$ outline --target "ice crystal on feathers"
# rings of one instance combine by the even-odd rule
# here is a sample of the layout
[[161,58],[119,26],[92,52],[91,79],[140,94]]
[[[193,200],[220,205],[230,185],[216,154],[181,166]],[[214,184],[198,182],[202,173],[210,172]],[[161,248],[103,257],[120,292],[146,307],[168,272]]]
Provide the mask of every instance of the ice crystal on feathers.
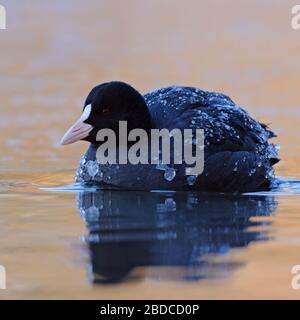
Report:
[[99,166],[97,162],[98,161],[93,161],[89,160],[86,164],[88,174],[94,179],[97,174],[99,170]]
[[191,186],[195,184],[197,177],[198,176],[188,176],[187,178],[187,182],[189,186]]
[[82,158],[81,156],[80,162],[80,166],[84,166],[85,165],[87,161],[85,156],[83,156]]
[[164,177],[167,181],[171,181],[175,178],[176,174],[176,172],[174,168],[169,168],[169,167],[165,170]]

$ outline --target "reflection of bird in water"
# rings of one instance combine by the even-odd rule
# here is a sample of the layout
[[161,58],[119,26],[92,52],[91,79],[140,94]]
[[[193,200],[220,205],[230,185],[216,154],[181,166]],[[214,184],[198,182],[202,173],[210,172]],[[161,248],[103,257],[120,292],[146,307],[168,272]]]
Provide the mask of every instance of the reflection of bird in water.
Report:
[[[177,267],[175,274],[167,272],[162,278],[176,278],[188,280],[195,280],[210,276],[214,273],[219,275],[238,266],[234,264],[212,264],[205,260],[204,256],[208,254],[224,254],[232,248],[248,246],[249,242],[268,239],[267,233],[262,231],[250,231],[247,227],[263,225],[263,222],[251,221],[251,217],[260,216],[269,216],[277,206],[274,198],[261,196],[231,195],[206,195],[194,193],[160,193],[113,191],[98,191],[96,192],[81,192],[78,196],[78,206],[82,217],[86,222],[89,232],[86,238],[89,247],[93,282],[98,283],[107,283],[119,282],[132,277],[132,271],[139,267]],[[160,277],[162,273],[158,272],[155,277]]]

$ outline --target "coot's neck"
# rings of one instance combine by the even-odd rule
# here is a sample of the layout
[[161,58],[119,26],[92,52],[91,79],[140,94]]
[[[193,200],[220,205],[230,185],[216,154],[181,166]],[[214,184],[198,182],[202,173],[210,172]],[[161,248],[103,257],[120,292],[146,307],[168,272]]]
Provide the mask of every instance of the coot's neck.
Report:
[[128,132],[131,130],[136,129],[141,129],[145,130],[150,136],[151,130],[155,128],[155,124],[152,117],[149,109],[143,97],[143,101],[142,105],[141,102],[136,108],[135,112],[131,114],[130,115],[127,122]]
[[[150,138],[151,130],[156,128],[155,122],[153,120],[151,116],[151,114],[145,102],[145,105],[139,107],[140,111],[135,113],[130,116],[127,122],[127,137],[131,130],[137,129],[141,129],[145,131],[148,135],[149,139]],[[87,153],[89,152],[93,155],[97,150],[97,148],[104,142],[95,142],[91,143]],[[118,147],[119,135],[119,130],[115,132],[116,135],[116,139],[117,145]],[[136,142],[127,141],[127,146],[129,147],[135,143]]]

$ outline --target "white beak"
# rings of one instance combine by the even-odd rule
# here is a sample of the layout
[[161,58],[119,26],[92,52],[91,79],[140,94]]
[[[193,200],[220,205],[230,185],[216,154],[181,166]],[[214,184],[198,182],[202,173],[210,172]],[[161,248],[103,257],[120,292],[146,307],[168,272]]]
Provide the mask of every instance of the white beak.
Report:
[[87,105],[84,111],[79,120],[71,127],[68,130],[64,135],[61,141],[61,145],[66,145],[74,143],[87,137],[92,129],[94,128],[89,124],[84,123],[84,122],[89,116],[91,112],[91,105]]

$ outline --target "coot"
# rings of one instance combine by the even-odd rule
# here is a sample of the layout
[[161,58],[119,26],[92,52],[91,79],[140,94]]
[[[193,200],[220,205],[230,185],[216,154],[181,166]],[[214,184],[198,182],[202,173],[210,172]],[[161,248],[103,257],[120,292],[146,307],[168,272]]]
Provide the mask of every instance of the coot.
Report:
[[[273,165],[279,161],[277,145],[271,144],[268,140],[276,136],[266,125],[255,120],[243,109],[237,105],[226,95],[219,93],[205,91],[197,88],[184,86],[170,86],[157,89],[143,96],[131,86],[123,82],[115,81],[101,84],[92,89],[85,102],[82,116],[67,132],[61,141],[62,145],[73,143],[80,140],[87,140],[90,144],[86,153],[81,159],[76,178],[78,182],[98,184],[106,188],[130,189],[139,190],[167,189],[178,190],[195,190],[207,192],[244,192],[266,190],[270,188],[274,180],[274,174]],[[114,131],[118,137],[119,121],[127,121],[128,132],[133,129],[140,128],[149,133],[154,129],[204,129],[204,171],[199,175],[186,175],[186,164],[149,164],[99,164],[95,156],[100,143],[96,138],[99,130],[106,128]]]

